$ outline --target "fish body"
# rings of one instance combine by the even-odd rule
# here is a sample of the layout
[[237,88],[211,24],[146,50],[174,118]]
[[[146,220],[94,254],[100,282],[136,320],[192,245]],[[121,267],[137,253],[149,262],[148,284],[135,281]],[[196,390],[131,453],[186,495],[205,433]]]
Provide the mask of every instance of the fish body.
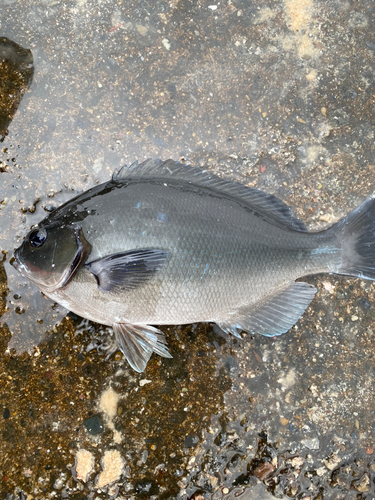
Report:
[[325,272],[347,274],[375,279],[374,260],[375,248],[374,225],[375,201],[370,199],[345,219],[324,231],[309,233],[301,220],[294,217],[288,207],[274,196],[169,160],[165,162],[148,160],[140,165],[125,166],[108,182],[90,189],[58,208],[33,229],[15,254],[15,266],[45,294],[68,309],[90,320],[113,327],[118,344],[131,365],[138,371],[143,371],[153,351],[163,356],[169,356],[164,335],[152,325],[215,322],[226,332],[238,335],[242,330],[271,336],[284,333],[297,321],[309,304],[317,290],[312,285],[294,280],[303,276]]

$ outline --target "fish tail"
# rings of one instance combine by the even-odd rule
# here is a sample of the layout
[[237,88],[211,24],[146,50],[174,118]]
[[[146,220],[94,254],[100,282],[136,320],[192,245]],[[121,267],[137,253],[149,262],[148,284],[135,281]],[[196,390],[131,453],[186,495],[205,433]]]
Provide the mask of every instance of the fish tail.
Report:
[[365,279],[375,280],[375,198],[368,198],[366,201],[331,228],[328,230],[334,232],[341,245],[342,252],[341,257],[341,261],[337,264],[337,268],[331,270],[338,274],[348,275]]

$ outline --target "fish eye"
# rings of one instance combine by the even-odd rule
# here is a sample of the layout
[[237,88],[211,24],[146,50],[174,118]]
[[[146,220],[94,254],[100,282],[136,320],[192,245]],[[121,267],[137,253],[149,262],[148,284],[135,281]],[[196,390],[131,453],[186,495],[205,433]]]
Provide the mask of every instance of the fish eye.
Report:
[[36,248],[40,247],[43,245],[47,238],[47,231],[44,229],[35,229],[37,230],[32,231],[29,236],[29,242],[31,247]]

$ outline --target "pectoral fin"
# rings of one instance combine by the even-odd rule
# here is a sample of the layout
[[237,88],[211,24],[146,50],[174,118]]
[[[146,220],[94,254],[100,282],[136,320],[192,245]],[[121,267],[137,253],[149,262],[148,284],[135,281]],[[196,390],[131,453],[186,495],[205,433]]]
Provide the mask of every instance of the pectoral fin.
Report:
[[158,249],[140,249],[111,255],[86,264],[87,269],[94,275],[97,281],[99,289],[104,292],[134,289],[153,277],[156,272],[162,268],[169,256],[168,252]]
[[241,330],[251,333],[258,333],[267,336],[271,336],[280,335],[288,331],[298,320],[302,315],[312,300],[316,292],[316,288],[309,284],[302,282],[292,282],[267,297],[259,303],[238,310],[225,322],[217,322],[218,326],[226,332],[238,336]]
[[161,331],[154,327],[146,325],[135,325],[120,323],[122,324],[113,324],[113,328],[118,345],[120,349],[133,369],[138,372],[143,372],[153,352],[158,354],[163,357],[172,358],[167,348],[165,336]]

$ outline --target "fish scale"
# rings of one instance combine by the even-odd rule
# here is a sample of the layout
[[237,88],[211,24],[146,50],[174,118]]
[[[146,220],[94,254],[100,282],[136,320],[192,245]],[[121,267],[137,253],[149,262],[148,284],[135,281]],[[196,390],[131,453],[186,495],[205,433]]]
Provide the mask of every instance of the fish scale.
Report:
[[119,346],[134,369],[143,371],[153,351],[168,358],[165,335],[152,325],[216,322],[224,331],[238,336],[242,330],[267,335],[278,335],[290,329],[303,313],[315,295],[316,289],[308,283],[294,281],[309,274],[332,272],[374,279],[375,245],[375,203],[373,199],[366,200],[359,208],[327,230],[311,233],[283,202],[270,194],[219,178],[211,174],[172,161],[148,160],[140,165],[134,164],[114,174],[112,180],[85,192],[58,208],[32,230],[15,254],[15,266],[49,297],[77,314],[99,323],[112,326]]
[[[227,200],[231,207],[221,207],[221,219],[217,215],[216,206],[226,200],[200,196],[200,211],[205,213],[205,225],[196,217],[197,207],[192,200],[196,195],[194,190],[180,192],[166,203],[163,195],[166,186],[162,183],[154,184],[140,182],[124,186],[123,190],[115,192],[118,198],[121,194],[121,200],[115,200],[109,216],[118,218],[118,207],[122,208],[121,213],[129,215],[120,217],[117,231],[111,230],[108,235],[107,224],[101,226],[94,220],[103,208],[93,199],[89,200],[87,208],[95,207],[95,214],[86,218],[82,224],[83,231],[95,225],[97,232],[107,235],[97,239],[95,249],[91,256],[92,261],[102,256],[136,248],[168,248],[172,255],[171,261],[160,272],[158,277],[131,295],[110,297],[117,302],[117,313],[130,323],[137,323],[140,317],[146,324],[177,324],[196,321],[199,317],[206,321],[220,320],[225,309],[231,311],[243,301],[257,301],[257,289],[260,295],[288,277],[293,279],[303,274],[300,270],[291,276],[291,266],[295,266],[294,252],[288,249],[292,262],[286,262],[287,255],[275,246],[275,236],[263,238],[264,225],[270,225],[255,217],[251,232],[244,226],[249,216],[237,201]],[[105,323],[101,303],[107,301],[107,296],[91,286],[89,281],[86,293],[88,302],[95,303],[96,316],[91,313],[97,322]],[[131,210],[141,195],[148,199],[153,199],[154,206],[132,211],[133,220],[129,221]],[[279,245],[290,247],[291,232],[275,227]],[[168,224],[155,222],[161,209],[167,210],[169,217]],[[77,274],[71,281],[77,281],[77,295],[82,292],[81,275]],[[309,234],[303,234],[306,246],[317,247]],[[317,262],[311,265],[313,271],[324,259],[324,255],[310,259]],[[271,274],[264,284],[266,266]],[[192,260],[198,256],[202,264],[198,266]],[[88,229],[85,238],[90,239],[90,233]],[[256,243],[258,239],[264,239],[261,245]],[[276,271],[282,262],[281,273]],[[250,236],[255,243],[249,245]],[[247,275],[243,276],[243,270],[248,270]],[[297,237],[300,245],[301,233]],[[210,266],[206,272],[206,262]],[[242,226],[244,231],[237,231]]]

